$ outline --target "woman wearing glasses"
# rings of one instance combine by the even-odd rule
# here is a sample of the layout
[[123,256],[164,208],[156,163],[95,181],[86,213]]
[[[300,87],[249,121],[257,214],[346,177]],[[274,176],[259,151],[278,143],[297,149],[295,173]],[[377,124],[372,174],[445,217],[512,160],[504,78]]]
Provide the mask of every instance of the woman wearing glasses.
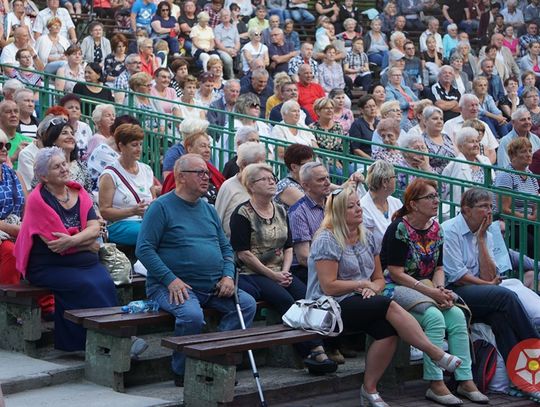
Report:
[[179,56],[179,45],[178,36],[180,32],[180,27],[175,17],[171,13],[171,4],[167,1],[162,1],[158,4],[156,13],[151,23],[152,31],[152,38],[165,40],[169,47],[170,53],[175,56]]
[[[276,191],[276,179],[270,166],[262,164],[249,164],[242,172],[242,182],[251,198],[237,207],[230,219],[231,241],[240,269],[239,288],[247,292],[257,300],[268,301],[282,316],[295,301],[305,297],[306,287],[303,282],[290,272],[293,256],[292,241],[285,208],[273,202],[273,197]],[[296,344],[296,350],[305,358],[305,363],[311,373],[318,374],[331,373],[337,370],[337,364],[327,358],[320,339]]]
[[208,25],[210,17],[208,13],[203,11],[198,14],[197,17],[198,22],[192,29],[190,33],[190,38],[192,42],[192,47],[191,52],[194,60],[200,62],[204,71],[207,72],[207,63],[211,58],[215,58],[219,59],[219,55],[215,48],[214,33],[212,28]]
[[22,180],[14,170],[7,164],[8,158],[8,152],[11,147],[6,134],[0,134],[0,284],[17,284],[20,279],[20,275],[15,266],[15,258],[13,254],[14,245],[20,229],[20,221],[22,217],[26,196],[26,189]]
[[111,165],[105,168],[99,179],[99,208],[104,219],[108,221],[109,240],[114,243],[133,246],[135,245],[145,211],[152,200],[156,197],[153,172],[149,166],[139,161],[142,153],[142,144],[144,137],[144,131],[140,126],[129,124],[123,124],[116,129],[114,135],[115,143],[120,154],[117,160]]
[[88,30],[90,35],[84,38],[81,44],[82,55],[85,62],[89,63],[96,62],[103,68],[105,59],[111,52],[111,44],[108,38],[104,37],[104,29],[103,24],[99,21],[94,21],[89,26]]
[[261,42],[261,34],[258,28],[254,27],[249,29],[248,33],[250,41],[242,47],[241,52],[241,56],[242,66],[244,74],[248,73],[250,69],[249,65],[252,60],[257,59],[261,59],[264,63],[264,67],[268,66],[270,62],[268,50],[268,47]]
[[319,230],[313,240],[308,261],[308,279],[307,298],[315,300],[324,295],[332,296],[341,305],[341,314],[345,331],[365,331],[375,340],[367,352],[363,385],[361,389],[362,405],[365,400],[370,406],[388,407],[377,392],[377,384],[391,360],[397,344],[398,335],[405,341],[422,350],[442,369],[453,371],[460,365],[461,361],[458,357],[448,354],[430,342],[415,319],[394,301],[387,297],[381,295],[385,285],[379,255],[379,246],[375,241],[372,233],[364,229],[362,212],[355,185],[348,185],[335,190],[327,199],[324,219]]
[[[458,383],[457,393],[473,402],[486,403],[490,400],[479,391],[473,381],[467,324],[464,312],[454,304],[458,297],[452,291],[445,288],[445,277],[442,264],[443,256],[442,248],[443,242],[442,229],[435,219],[438,212],[440,200],[435,181],[418,178],[409,184],[405,192],[403,207],[394,214],[393,219],[384,236],[380,255],[386,281],[385,294],[407,310],[418,322],[431,342],[438,347],[442,347],[445,334],[448,338],[449,352],[459,358],[462,362],[455,371],[455,378]],[[424,355],[424,380],[430,381],[430,386],[426,393],[426,398],[444,405],[462,405],[462,401],[451,393],[443,380],[443,373],[438,365],[428,355]]]
[[[156,117],[159,112],[159,107],[156,100],[153,98],[149,98],[152,85],[152,76],[144,72],[139,72],[132,75],[129,79],[129,86],[132,91],[137,93],[133,95],[133,107],[140,110],[144,110],[146,113],[143,123],[146,130],[154,131],[154,132],[165,129],[160,129],[160,120]],[[123,103],[127,105],[129,102],[129,98],[125,98]]]

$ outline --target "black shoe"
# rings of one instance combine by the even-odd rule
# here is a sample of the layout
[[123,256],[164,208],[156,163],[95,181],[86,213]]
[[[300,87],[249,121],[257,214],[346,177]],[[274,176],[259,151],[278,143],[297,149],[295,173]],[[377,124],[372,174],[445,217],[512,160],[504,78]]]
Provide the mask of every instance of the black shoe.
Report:
[[304,361],[305,366],[307,367],[310,374],[317,375],[323,375],[328,373],[332,373],[336,371],[338,367],[337,363],[329,359],[328,358],[322,361],[316,360],[317,356],[325,354],[325,351],[319,351],[315,352],[312,352]]
[[184,375],[182,375],[174,374],[174,383],[176,387],[184,387]]

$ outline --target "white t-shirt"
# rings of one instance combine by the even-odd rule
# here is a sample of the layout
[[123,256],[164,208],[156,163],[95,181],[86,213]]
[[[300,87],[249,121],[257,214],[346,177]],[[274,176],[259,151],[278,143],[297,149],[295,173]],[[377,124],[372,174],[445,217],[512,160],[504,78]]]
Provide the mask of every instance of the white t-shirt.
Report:
[[365,227],[373,233],[374,238],[379,246],[381,243],[387,228],[391,223],[393,214],[403,206],[402,202],[396,198],[391,196],[387,197],[388,207],[387,217],[378,209],[373,201],[370,193],[368,192],[360,200],[363,211],[363,222]]
[[[117,160],[111,165],[118,170],[130,184],[142,202],[143,199],[146,203],[150,203],[153,199],[151,192],[151,188],[153,185],[154,177],[151,168],[146,164],[137,161],[138,169],[138,173],[135,175],[127,172]],[[115,192],[113,197],[112,208],[123,209],[137,205],[135,197],[125,184],[117,175],[115,172],[109,169],[105,169],[100,177],[107,173],[112,177],[115,188]],[[141,216],[132,216],[122,220],[141,220]]]
[[314,134],[310,131],[308,129],[304,130],[298,130],[296,135],[292,134],[291,129],[288,127],[277,125],[272,129],[271,137],[278,140],[288,141],[286,142],[301,144],[306,145],[312,147],[316,141]]
[[250,69],[249,64],[247,60],[244,56],[244,50],[251,55],[253,59],[259,59],[263,58],[265,54],[268,54],[268,47],[260,42],[257,48],[254,47],[251,42],[247,42],[242,49],[241,56],[243,70],[246,74]]

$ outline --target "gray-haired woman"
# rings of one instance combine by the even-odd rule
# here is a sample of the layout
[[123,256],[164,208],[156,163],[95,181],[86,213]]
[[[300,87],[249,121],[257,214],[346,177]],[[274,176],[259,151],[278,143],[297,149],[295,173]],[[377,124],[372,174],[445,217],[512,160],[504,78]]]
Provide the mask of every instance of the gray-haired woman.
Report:
[[[274,202],[273,197],[276,191],[276,180],[271,167],[265,164],[250,164],[243,171],[242,182],[251,199],[238,206],[231,217],[230,225],[231,231],[231,243],[240,266],[239,287],[249,293],[257,300],[264,300],[270,302],[273,308],[283,315],[295,301],[306,297],[306,285],[290,272],[293,256],[291,233],[288,224],[287,213],[284,207]],[[337,364],[326,356],[320,338],[294,345],[304,359],[310,372],[317,374],[336,372]]]
[[256,59],[260,59],[264,62],[264,66],[268,66],[270,63],[269,55],[268,51],[268,47],[261,42],[261,32],[260,28],[256,27],[251,27],[248,32],[249,39],[250,41],[242,47],[241,52],[242,69],[245,75],[250,69],[249,64]]
[[[302,144],[312,147],[317,147],[317,143],[315,137],[312,132],[300,124],[300,116],[301,108],[297,101],[293,100],[285,101],[281,108],[281,114],[283,119],[280,123],[291,126],[295,126],[300,128],[289,127],[279,124],[275,125],[272,131],[272,138],[290,143]],[[277,146],[277,154],[278,158],[283,159],[285,147]]]
[[236,117],[234,120],[234,125],[235,129],[245,126],[249,126],[256,127],[258,130],[260,135],[267,138],[271,132],[270,126],[263,122],[257,120],[260,115],[261,105],[259,97],[255,94],[250,92],[251,93],[246,93],[239,96],[235,105],[234,110],[237,113],[248,117]]
[[[455,179],[474,182],[480,184],[484,184],[485,178],[485,168],[476,164],[491,165],[490,159],[480,154],[480,148],[479,135],[478,131],[471,127],[464,127],[456,132],[455,141],[459,154],[456,158],[467,161],[468,163],[452,161],[443,170],[442,175]],[[467,188],[454,184],[443,195],[444,198],[459,205],[461,201],[461,195]],[[494,174],[491,175],[493,180]]]
[[[403,151],[402,154],[403,159],[399,164],[399,166],[425,172],[433,173],[433,171],[429,162],[429,156],[422,154],[418,154],[411,152],[407,152]],[[399,147],[411,150],[415,150],[424,153],[428,152],[423,136],[419,135],[407,135],[403,137],[400,137],[398,143]],[[400,190],[404,190],[407,186],[415,177],[414,175],[410,175],[400,172],[397,176],[397,185]]]
[[93,206],[91,197],[80,184],[71,181],[70,170],[64,150],[58,147],[42,148],[36,156],[35,173],[40,182],[29,196],[26,205],[26,215],[23,220],[15,247],[15,256],[17,260],[17,268],[32,284],[50,289],[55,295],[55,348],[68,351],[84,350],[86,333],[83,328],[64,319],[64,311],[72,309],[112,307],[116,305],[116,292],[109,273],[99,261],[97,253],[99,246],[96,240],[101,232],[101,225]]
[[366,182],[368,187],[368,193],[363,196],[360,200],[363,212],[363,223],[367,230],[371,231],[377,244],[381,244],[385,231],[391,222],[393,214],[403,206],[402,202],[391,195],[395,192],[396,186],[396,177],[393,164],[382,160],[378,160],[368,167]]
[[219,55],[215,48],[214,33],[212,28],[208,25],[210,17],[208,13],[203,11],[197,15],[198,23],[191,29],[190,36],[192,43],[192,55],[195,60],[200,62],[204,71],[207,72],[207,64],[210,58],[219,58]]
[[428,152],[437,155],[437,157],[430,157],[430,164],[434,171],[440,174],[448,163],[448,160],[443,157],[456,157],[456,151],[452,141],[449,136],[442,132],[444,123],[442,110],[434,106],[427,106],[423,112],[425,127],[424,139]]
[[384,118],[379,122],[376,129],[384,144],[390,147],[382,147],[372,150],[372,158],[376,160],[383,160],[393,164],[398,164],[402,159],[401,152],[393,148],[397,143],[398,138],[400,134],[400,123],[392,119],[388,119]]

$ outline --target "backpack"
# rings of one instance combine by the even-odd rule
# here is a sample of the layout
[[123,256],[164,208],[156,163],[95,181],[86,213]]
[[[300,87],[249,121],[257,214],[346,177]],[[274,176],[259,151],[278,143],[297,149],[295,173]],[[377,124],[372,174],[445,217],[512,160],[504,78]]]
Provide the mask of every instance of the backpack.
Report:
[[488,391],[488,386],[496,373],[497,365],[497,351],[494,345],[482,339],[478,339],[473,342],[474,360],[472,367],[473,379],[480,392],[485,393]]

